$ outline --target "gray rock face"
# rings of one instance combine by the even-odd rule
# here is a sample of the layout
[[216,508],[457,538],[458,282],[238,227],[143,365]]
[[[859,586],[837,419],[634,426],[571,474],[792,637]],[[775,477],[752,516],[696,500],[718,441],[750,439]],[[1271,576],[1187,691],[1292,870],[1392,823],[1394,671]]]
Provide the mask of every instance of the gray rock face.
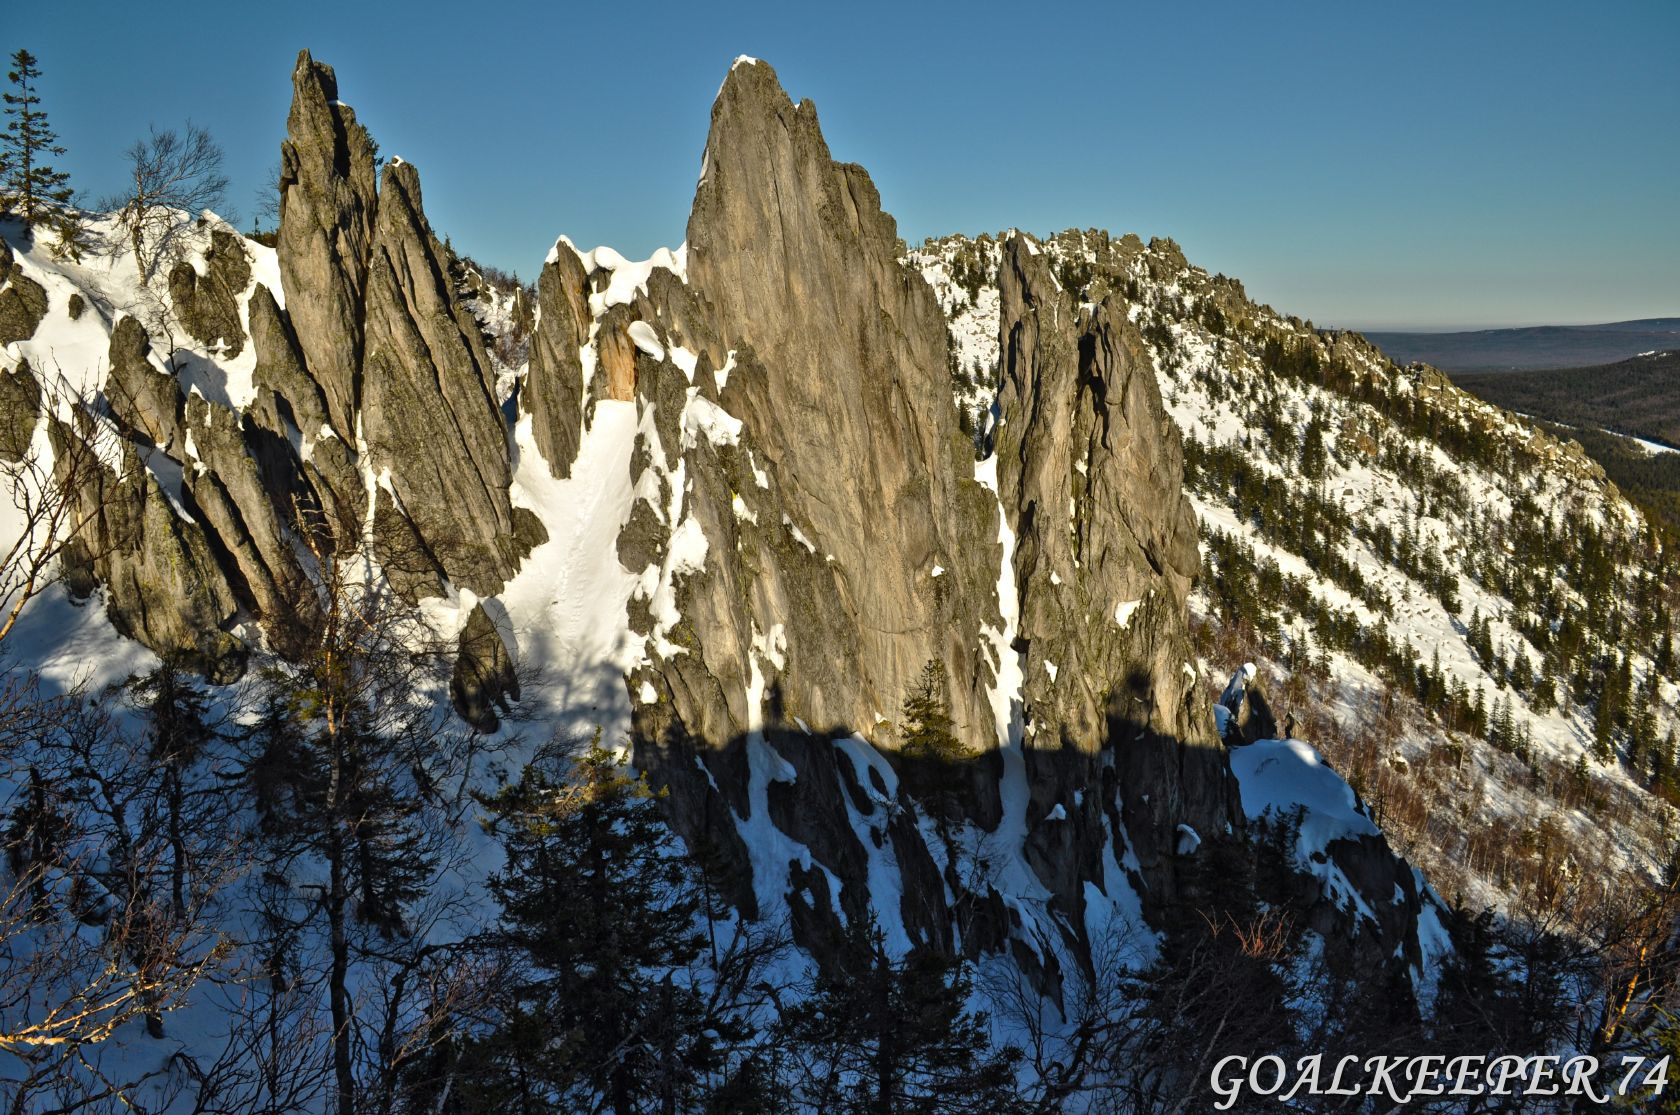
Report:
[[175,447],[178,454],[181,416],[184,401],[180,384],[176,378],[154,368],[150,362],[150,339],[138,319],[126,316],[118,319],[111,333],[109,349],[109,370],[104,392],[114,414],[131,429],[139,432],[160,448]]
[[[258,396],[246,419],[277,443],[312,442],[307,461],[288,460],[287,471],[301,471],[302,489],[289,493],[285,505],[290,506],[290,495],[296,494],[310,510],[319,509],[332,538],[349,539],[359,537],[366,512],[367,491],[349,447],[329,427],[324,394],[304,367],[301,349],[289,322],[266,287],[258,284],[249,301],[248,315],[251,340],[258,358],[252,377]],[[273,454],[280,457],[284,453],[275,443]]]
[[495,592],[514,571],[526,551],[517,538],[508,492],[511,480],[506,428],[494,397],[487,358],[477,324],[455,296],[443,252],[422,215],[419,177],[410,163],[393,163],[385,171],[367,300],[363,432],[371,452],[390,473],[391,483],[404,511],[452,581],[483,593]]
[[1099,796],[1077,794],[1086,785],[1112,783],[1124,828],[1142,870],[1146,901],[1175,894],[1176,827],[1185,823],[1206,834],[1242,824],[1210,713],[1196,702],[1186,624],[1186,599],[1199,562],[1194,514],[1182,490],[1182,461],[1176,434],[1163,409],[1152,364],[1118,293],[1093,309],[1077,307],[1025,240],[1015,235],[1004,247],[1000,278],[1002,381],[997,449],[1000,496],[1015,539],[1014,564],[1020,611],[1018,637],[1025,653],[1026,741],[1032,821],[1061,806],[1071,823],[1034,827],[1028,849],[1070,916],[1082,912],[1081,881],[1073,849],[1101,847]]
[[0,461],[11,463],[21,461],[28,451],[42,410],[41,389],[25,360],[14,372],[0,372]]
[[[636,709],[637,763],[670,788],[674,816],[691,840],[730,849],[729,818],[750,815],[746,752],[767,746],[797,774],[765,789],[773,821],[841,885],[838,912],[806,866],[791,864],[784,884],[799,936],[820,951],[838,913],[860,914],[867,855],[843,808],[852,771],[829,740],[858,729],[890,749],[902,703],[928,661],[944,664],[952,719],[975,758],[914,779],[943,793],[959,818],[990,830],[1002,819],[992,690],[999,669],[980,628],[1000,630],[998,502],[1016,542],[1013,568],[1026,687],[1027,856],[1080,950],[1086,887],[1102,882],[1105,841],[1123,862],[1128,836],[1140,863],[1139,889],[1157,911],[1182,898],[1174,837],[1180,823],[1214,834],[1243,824],[1209,714],[1193,704],[1184,603],[1199,560],[1178,448],[1141,343],[1118,303],[1082,318],[1042,264],[1017,245],[1002,296],[1006,363],[997,497],[976,482],[971,445],[959,429],[948,383],[946,325],[925,282],[899,265],[897,232],[863,170],[831,162],[810,104],[792,104],[765,65],[736,66],[719,95],[688,235],[690,292],[649,291],[648,304],[614,310],[699,355],[692,386],[710,398],[712,368],[734,359],[716,401],[742,424],[738,438],[695,437],[680,421],[690,384],[669,359],[633,356],[635,399],[657,434],[638,445],[639,460],[683,469],[682,515],[706,537],[705,565],[673,580],[681,621],[663,636],[681,647],[629,680],[659,695]],[[898,915],[915,940],[951,941],[946,893],[918,832],[879,829],[901,871],[926,877],[906,888]],[[627,568],[659,567],[678,531],[662,500],[634,510],[618,549]],[[967,947],[1002,947],[1010,930],[995,895],[964,892],[963,901],[997,914]],[[632,600],[632,628],[649,632],[656,618]],[[629,333],[603,317],[597,335]]]
[[[69,584],[89,586],[93,578],[107,587],[107,613],[117,629],[162,654],[176,656],[217,682],[235,681],[244,668],[245,648],[228,631],[238,616],[238,601],[203,531],[179,515],[132,445],[124,448],[121,476],[104,467],[85,470],[76,489],[75,536],[62,558],[71,571]],[[69,440],[84,435],[54,420],[48,424],[58,460],[64,461]]]
[[294,639],[308,624],[316,603],[290,538],[290,495],[303,492],[288,447],[250,437],[238,414],[195,394],[186,403],[186,421],[201,468],[184,470],[184,484],[205,526],[232,560],[232,586],[249,612],[264,622],[271,644],[286,654],[299,649]]
[[321,436],[322,427],[329,421],[322,389],[306,371],[297,337],[268,289],[259,284],[251,296],[248,310],[249,326],[257,360],[253,375],[253,384],[272,393],[277,406],[283,405],[285,417],[297,430],[313,439]]
[[583,374],[580,351],[587,337],[590,318],[587,302],[587,277],[578,256],[564,244],[557,246],[554,260],[545,264],[538,281],[539,318],[532,335],[529,371],[521,395],[523,409],[532,416],[532,432],[540,451],[555,477],[568,478],[576,456],[582,427]]
[[[230,632],[241,619],[261,620],[270,646],[289,654],[314,602],[297,555],[296,532],[307,527],[325,546],[359,542],[367,528],[394,584],[412,598],[443,593],[449,581],[485,594],[496,592],[544,532],[532,514],[511,508],[507,430],[493,393],[482,335],[448,278],[451,260],[424,220],[416,172],[398,161],[389,168],[383,200],[376,191],[372,142],[337,96],[334,72],[303,53],[293,74],[294,98],[282,155],[282,217],[277,249],[288,305],[259,284],[242,316],[239,301],[251,284],[252,263],[239,236],[215,230],[202,272],[185,262],[169,274],[173,311],[185,330],[225,359],[255,345],[254,401],[240,412],[183,392],[179,380],[152,367],[146,330],[126,316],[112,329],[106,399],[130,447],[126,470],[83,479],[77,509],[88,527],[73,553],[74,582],[86,591],[103,582],[116,626],[161,653],[183,655],[216,677],[238,672],[243,650]],[[34,284],[9,280],[5,291],[31,332],[38,317]],[[5,394],[23,426],[29,406],[9,376]],[[370,519],[368,473],[389,478]],[[3,273],[21,280],[7,251]]]
[[[632,385],[639,414],[652,417],[653,435],[638,442],[636,460],[684,473],[683,491],[634,510],[618,551],[627,564],[668,565],[674,536],[704,533],[705,563],[673,578],[679,622],[659,637],[679,647],[630,679],[632,694],[647,686],[659,699],[635,709],[636,762],[669,791],[673,818],[690,840],[718,850],[736,902],[753,909],[752,873],[734,823],[752,816],[749,776],[754,748],[770,748],[797,776],[765,789],[772,823],[811,850],[814,865],[788,864],[785,878],[757,879],[787,894],[797,938],[821,952],[843,913],[858,917],[869,903],[865,848],[845,812],[851,765],[832,740],[859,731],[889,749],[897,740],[901,705],[926,663],[942,662],[957,731],[974,755],[939,774],[964,816],[989,829],[1001,819],[995,721],[988,694],[998,665],[981,653],[980,624],[1001,625],[995,596],[1000,558],[996,499],[975,481],[972,447],[959,430],[947,383],[946,325],[925,282],[899,265],[896,229],[863,170],[832,162],[810,104],[793,105],[768,66],[742,64],[729,75],[714,107],[706,166],[688,226],[688,288],[654,273],[645,300],[614,307],[596,323],[603,354],[590,392],[606,399]],[[915,886],[907,886],[897,912],[911,937],[944,947],[953,939],[945,892],[919,830],[883,818],[877,836]],[[685,408],[712,399],[742,424],[738,437],[699,433],[683,419]],[[632,343],[631,330],[651,325],[668,354],[661,360]],[[631,600],[632,629],[649,633],[656,621],[645,600]],[[668,357],[677,343],[697,357],[691,381]],[[830,902],[823,874],[840,885],[840,910]],[[719,390],[712,372],[729,365]]]
[[21,266],[16,263],[9,246],[0,240],[0,345],[28,339],[33,336],[47,309],[47,295],[43,287],[23,274]]
[[[743,750],[770,746],[798,775],[769,789],[773,820],[841,884],[841,906],[854,915],[865,855],[841,805],[831,736],[861,729],[890,748],[901,704],[927,661],[943,663],[954,723],[976,758],[937,773],[962,818],[991,829],[1002,817],[990,692],[1000,665],[983,652],[982,624],[998,629],[998,498],[980,486],[950,398],[944,321],[925,283],[899,266],[896,231],[863,171],[831,162],[809,104],[793,105],[762,64],[737,66],[720,92],[689,232],[689,277],[698,314],[658,304],[634,312],[709,361],[733,351],[734,365],[717,401],[742,423],[738,440],[681,437],[676,428],[686,383],[670,362],[638,357],[634,393],[658,433],[640,452],[669,466],[683,446],[684,510],[708,541],[705,566],[676,581],[681,624],[668,636],[684,649],[654,662],[644,679],[660,699],[637,709],[638,762],[671,787],[675,815],[695,839],[725,845],[706,783],[744,818]],[[1081,926],[1086,886],[1103,878],[1102,848],[1131,836],[1142,869],[1141,888],[1159,906],[1177,899],[1176,825],[1217,833],[1241,824],[1210,717],[1192,705],[1184,604],[1199,557],[1177,449],[1149,364],[1119,305],[1082,320],[1045,270],[1024,254],[1003,300],[1008,366],[998,490],[1016,548],[1012,573],[1022,609],[1018,641],[1027,673],[1028,857],[1070,925]],[[935,943],[949,939],[943,886],[907,887],[899,914],[913,937]],[[650,513],[633,514],[619,553],[632,566],[671,544]],[[820,945],[827,906],[788,873],[795,929]],[[882,830],[902,870],[928,854],[918,835]],[[1069,823],[1044,823],[1058,805]]]
[[168,285],[176,316],[192,337],[208,346],[219,346],[226,357],[235,357],[242,351],[246,340],[239,314],[238,297],[251,284],[250,262],[239,236],[222,229],[212,231],[212,245],[206,253],[207,275],[201,278],[192,264],[183,260],[170,270]]
[[[974,512],[991,502],[973,479],[972,453],[960,432],[946,379],[945,323],[927,285],[900,265],[896,227],[862,168],[832,162],[810,102],[793,105],[767,64],[735,66],[714,103],[706,164],[688,226],[688,274],[697,295],[714,309],[718,337],[737,352],[751,352],[720,394],[724,410],[744,420],[757,459],[819,557],[811,584],[760,574],[754,589],[763,630],[783,600],[809,599],[812,623],[789,628],[787,691],[811,696],[803,717],[814,726],[871,726],[880,716],[895,720],[906,692],[930,659],[946,662],[954,720],[973,743],[990,746],[996,731],[985,695],[992,667],[978,660],[979,622],[995,618],[996,529]],[[948,579],[936,593],[932,569]]]
[[323,388],[330,419],[343,437],[352,437],[363,346],[363,307],[377,206],[373,143],[350,107],[339,102],[334,70],[301,51],[293,73],[293,97],[286,138],[282,145],[280,182],[281,216],[277,248],[289,311],[309,371]]

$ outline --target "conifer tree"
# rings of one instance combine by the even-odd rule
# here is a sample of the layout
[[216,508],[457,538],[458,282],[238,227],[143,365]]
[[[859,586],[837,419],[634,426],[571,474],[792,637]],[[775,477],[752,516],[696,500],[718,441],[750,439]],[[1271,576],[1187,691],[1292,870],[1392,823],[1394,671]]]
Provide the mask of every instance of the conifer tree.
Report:
[[54,792],[42,776],[38,767],[32,764],[27,770],[27,785],[8,814],[6,827],[0,839],[9,873],[21,893],[14,896],[28,900],[30,919],[51,917],[53,911],[48,877],[64,853],[64,846],[72,831],[72,826]]
[[65,154],[66,149],[58,143],[40,103],[37,85],[40,75],[36,57],[21,48],[11,56],[12,67],[6,76],[16,90],[3,93],[7,122],[0,141],[0,211],[13,211],[30,224],[38,224],[68,205],[72,196],[68,172],[58,170],[45,160]]
[[[265,672],[258,688],[260,717],[247,733],[246,776],[256,801],[263,876],[285,880],[305,873],[312,881],[283,895],[276,923],[285,934],[309,927],[326,946],[313,981],[325,990],[329,1008],[332,1109],[339,1115],[355,1115],[361,1085],[357,1063],[373,1040],[355,1006],[357,975],[401,956],[413,957],[413,910],[435,883],[446,841],[449,804],[437,790],[457,778],[467,757],[466,733],[450,730],[416,694],[434,688],[447,676],[445,648],[428,644],[428,632],[403,604],[352,576],[350,556],[326,552],[317,536],[304,532],[320,568],[321,584],[304,588],[298,612],[303,649],[295,662]],[[386,1074],[391,1066],[382,1058],[372,1071]]]
[[495,1030],[466,1053],[460,1109],[517,1111],[604,1110],[624,1115],[653,1110],[691,1110],[709,1072],[721,1066],[720,1042],[741,1037],[726,1022],[707,1016],[706,1003],[686,973],[702,954],[704,939],[698,929],[700,887],[692,863],[669,850],[670,836],[644,780],[632,777],[597,743],[579,758],[571,778],[556,780],[537,765],[483,804],[506,856],[506,867],[490,879],[490,890],[502,908],[498,939],[518,957],[523,972]]
[[926,663],[918,680],[907,695],[903,707],[903,752],[908,758],[948,763],[955,763],[969,756],[970,752],[956,737],[946,697],[946,671],[943,663],[936,659]]
[[146,715],[150,745],[149,754],[161,783],[156,806],[169,846],[170,910],[177,920],[186,915],[191,864],[189,829],[204,818],[194,816],[193,799],[205,796],[194,792],[188,784],[189,773],[218,734],[210,723],[209,698],[200,684],[174,658],[167,658],[155,671],[130,681],[127,688]]
[[937,1113],[1002,1114],[1023,1109],[1013,1089],[1014,1070],[1021,1053],[1013,1047],[993,1048],[986,1015],[966,1009],[972,985],[959,962],[928,948],[914,948],[898,962],[886,954],[884,936],[872,920],[857,919],[848,927],[840,960],[834,970],[820,974],[810,997],[785,1009],[777,1037],[802,1067],[790,1083],[801,1108],[852,1115],[933,1115]]

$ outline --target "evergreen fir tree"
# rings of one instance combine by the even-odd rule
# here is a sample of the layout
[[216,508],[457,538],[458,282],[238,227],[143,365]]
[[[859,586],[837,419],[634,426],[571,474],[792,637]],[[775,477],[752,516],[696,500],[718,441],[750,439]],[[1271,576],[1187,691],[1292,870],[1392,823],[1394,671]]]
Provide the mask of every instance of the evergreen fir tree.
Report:
[[498,938],[527,969],[495,1030],[470,1050],[460,1111],[608,1110],[620,1115],[659,1110],[693,1110],[711,1074],[724,1066],[720,1043],[745,1036],[714,1016],[686,974],[701,955],[705,940],[697,928],[700,887],[693,864],[668,850],[671,839],[644,780],[632,777],[597,743],[581,756],[570,779],[556,782],[538,766],[527,767],[520,780],[484,801],[491,831],[501,839],[507,866],[491,878],[490,889],[502,909]]
[[65,154],[66,149],[58,143],[40,103],[37,85],[40,74],[35,56],[23,48],[13,53],[7,77],[16,90],[3,93],[5,115],[9,118],[0,139],[0,210],[14,212],[33,225],[55,215],[69,204],[72,195],[68,172],[55,169],[46,159]]
[[904,701],[902,733],[903,741],[902,754],[911,759],[955,763],[969,757],[970,749],[957,740],[946,697],[946,671],[942,661],[930,660],[924,667],[919,678]]
[[278,923],[313,931],[296,939],[321,942],[322,954],[300,960],[320,966],[308,976],[327,992],[330,1025],[331,1109],[338,1115],[356,1115],[365,1072],[382,1073],[387,1066],[359,1069],[358,1051],[378,1039],[354,1002],[358,978],[389,964],[418,963],[412,916],[418,901],[436,883],[448,818],[436,787],[459,776],[467,759],[466,734],[443,722],[416,696],[446,679],[446,651],[427,644],[427,633],[406,607],[352,579],[348,558],[328,553],[305,531],[322,575],[299,612],[301,650],[293,663],[263,673],[258,686],[259,718],[245,733],[245,775],[255,799],[263,876],[286,880],[303,869],[314,879],[307,890],[296,886],[282,892]]
[[1615,734],[1616,710],[1611,691],[1607,688],[1600,693],[1595,709],[1593,728],[1594,756],[1601,763],[1610,763],[1615,755]]
[[8,814],[3,837],[4,857],[11,876],[28,896],[27,916],[32,919],[46,919],[54,914],[49,875],[62,861],[73,826],[62,805],[36,765],[28,766],[27,785]]
[[791,1083],[800,1108],[849,1115],[999,1115],[1023,1109],[1012,1087],[1019,1051],[1011,1047],[993,1049],[986,1015],[966,1009],[972,984],[958,961],[929,948],[914,948],[899,962],[887,956],[884,936],[873,921],[856,920],[847,928],[842,957],[835,969],[819,976],[810,998],[785,1008],[776,1038],[805,1068]]
[[959,791],[961,776],[954,768],[972,757],[972,751],[957,739],[946,696],[946,673],[942,662],[930,659],[904,701],[902,725],[901,774],[911,794],[925,805],[944,832],[950,819],[959,813]]
[[128,690],[145,714],[150,745],[150,756],[161,783],[158,806],[170,851],[170,908],[177,921],[185,916],[188,904],[188,886],[191,873],[189,831],[195,821],[191,800],[197,797],[188,785],[189,772],[218,734],[210,724],[209,697],[200,684],[173,658],[166,658],[157,669],[128,683]]

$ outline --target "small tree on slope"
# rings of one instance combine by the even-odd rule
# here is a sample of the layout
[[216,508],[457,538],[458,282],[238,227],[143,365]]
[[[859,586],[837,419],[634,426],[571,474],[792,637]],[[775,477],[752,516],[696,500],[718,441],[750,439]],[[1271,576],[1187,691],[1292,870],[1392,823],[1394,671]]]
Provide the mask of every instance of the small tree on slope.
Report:
[[125,154],[129,162],[130,187],[103,207],[118,211],[118,221],[126,233],[143,283],[176,253],[178,233],[186,223],[179,215],[184,211],[189,219],[200,211],[220,205],[225,198],[228,179],[222,172],[223,154],[207,130],[188,121],[183,131],[151,129],[148,138],[136,141]]
[[57,170],[44,160],[65,153],[39,104],[37,58],[21,48],[11,58],[12,68],[6,75],[16,90],[3,94],[7,121],[4,133],[0,133],[0,212],[15,212],[30,224],[40,223],[69,204],[72,193],[68,172]]
[[838,969],[820,975],[810,997],[785,1009],[778,1037],[797,1065],[789,1082],[801,1109],[860,1115],[924,1115],[968,1113],[998,1115],[1025,1109],[1013,1085],[1020,1050],[992,1047],[987,1016],[967,1009],[972,984],[959,961],[927,948],[914,948],[899,962],[886,955],[883,935],[874,923],[858,921],[848,928]]
[[491,878],[490,888],[501,907],[500,936],[523,969],[497,1029],[466,1052],[460,1109],[497,1111],[606,1110],[622,1115],[648,1111],[692,1110],[700,1082],[715,1065],[719,1028],[686,972],[702,955],[699,892],[692,863],[669,851],[670,837],[644,781],[628,776],[611,755],[595,744],[580,758],[570,781],[555,781],[536,765],[485,803],[507,858],[505,869]]

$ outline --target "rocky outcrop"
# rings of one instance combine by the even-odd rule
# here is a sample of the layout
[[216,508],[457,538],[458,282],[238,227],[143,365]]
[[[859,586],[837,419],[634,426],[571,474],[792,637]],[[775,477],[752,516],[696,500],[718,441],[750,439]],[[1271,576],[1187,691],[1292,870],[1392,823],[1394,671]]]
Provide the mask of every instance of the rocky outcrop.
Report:
[[[252,380],[255,386],[270,393],[276,408],[276,418],[283,416],[292,429],[311,439],[321,437],[328,420],[325,398],[320,387],[306,371],[300,345],[289,321],[280,309],[273,295],[265,286],[258,284],[249,301],[248,315],[251,338],[257,358]],[[276,432],[286,432],[283,426],[275,425]]]
[[323,389],[330,419],[342,437],[353,437],[364,341],[363,310],[377,207],[374,144],[350,107],[339,101],[334,70],[301,51],[293,73],[293,99],[281,155],[280,194],[281,216],[277,247],[289,313],[310,372]]
[[[863,169],[832,160],[810,103],[790,101],[768,66],[743,59],[719,90],[686,249],[640,265],[558,243],[539,280],[525,376],[512,346],[492,352],[466,301],[491,294],[431,231],[415,167],[393,158],[376,184],[372,141],[338,97],[334,71],[300,54],[281,172],[280,291],[256,283],[239,239],[217,231],[202,268],[186,262],[169,275],[173,302],[188,332],[221,358],[254,347],[249,394],[213,401],[156,368],[141,324],[121,317],[112,331],[107,391],[123,464],[76,476],[80,534],[67,562],[78,592],[103,583],[118,628],[223,680],[240,670],[248,620],[281,655],[297,652],[316,604],[306,554],[369,542],[388,583],[411,602],[437,596],[468,605],[449,691],[457,713],[477,731],[495,732],[519,695],[519,630],[497,597],[545,532],[521,502],[577,494],[588,539],[618,527],[615,557],[633,575],[627,621],[633,752],[712,881],[747,914],[786,912],[796,938],[824,962],[835,957],[844,926],[877,917],[903,942],[1013,956],[1052,995],[1069,957],[1091,970],[1094,928],[1141,907],[1157,927],[1184,920],[1246,824],[1210,714],[1197,703],[1185,603],[1200,556],[1178,448],[1122,284],[1091,274],[1062,283],[1024,238],[1001,246],[1001,390],[983,464],[953,405],[948,324]],[[628,473],[573,486],[515,485],[507,415],[514,413],[555,477],[573,478],[586,431],[592,469],[629,457]],[[922,685],[949,713],[955,739],[935,750],[912,746],[904,700]],[[9,375],[0,385],[0,451],[22,452],[40,403]],[[1351,843],[1338,869],[1381,886],[1394,865]],[[1149,250],[1170,268],[1183,262],[1170,245]],[[1135,237],[1112,250],[1142,258]]]
[[367,294],[362,429],[369,449],[389,474],[392,490],[445,574],[455,583],[485,594],[498,590],[541,534],[533,519],[517,526],[508,493],[511,479],[506,428],[495,399],[489,360],[476,322],[455,296],[442,247],[423,218],[418,174],[410,164],[394,161],[385,170]]
[[258,359],[252,374],[258,397],[246,416],[250,423],[267,434],[277,456],[282,455],[278,443],[297,442],[304,450],[296,461],[287,463],[288,471],[301,471],[303,488],[295,492],[307,508],[320,510],[331,538],[358,538],[366,515],[367,491],[350,447],[330,427],[323,390],[306,371],[300,346],[290,323],[267,288],[259,283],[251,295],[247,312],[251,339]]
[[1263,739],[1283,738],[1269,703],[1256,679],[1257,667],[1252,663],[1246,663],[1235,672],[1222,692],[1218,702],[1224,721],[1222,737],[1228,746],[1247,744]]
[[587,300],[587,278],[580,260],[568,243],[558,243],[538,279],[538,318],[532,337],[529,370],[521,396],[523,409],[532,416],[532,433],[540,452],[555,477],[568,478],[576,456],[582,427],[583,373],[580,352],[588,336],[590,317]]
[[0,372],[0,461],[11,463],[21,461],[28,451],[40,418],[42,407],[41,390],[26,361],[13,372]]
[[[111,330],[104,396],[125,445],[123,465],[76,469],[78,513],[85,526],[70,563],[80,591],[102,581],[116,626],[162,654],[184,655],[218,678],[237,671],[242,648],[231,632],[245,620],[259,621],[268,647],[289,654],[315,603],[298,545],[304,531],[319,555],[368,536],[392,583],[413,600],[458,586],[486,595],[498,591],[545,532],[533,514],[512,507],[509,438],[480,329],[449,277],[455,262],[425,221],[416,171],[397,159],[387,169],[382,197],[375,184],[373,142],[338,98],[334,72],[304,52],[293,73],[294,96],[282,156],[278,262],[287,298],[257,283],[245,241],[227,229],[215,229],[202,259],[181,261],[168,275],[172,314],[218,361],[255,349],[251,399],[236,406],[184,391],[181,378],[154,365],[148,333],[134,317],[119,316]],[[32,331],[45,303],[6,251],[0,270],[16,331]],[[18,447],[32,406],[9,376],[4,399],[17,414]],[[54,436],[67,445],[72,432],[56,425]]]
[[[948,386],[945,322],[928,287],[900,265],[897,230],[863,168],[832,161],[811,103],[790,101],[768,64],[735,65],[714,103],[704,171],[688,226],[689,283],[714,312],[720,336],[739,355],[719,401],[750,433],[754,456],[820,559],[805,576],[760,575],[755,590],[762,631],[785,611],[771,605],[800,598],[811,601],[810,626],[788,624],[788,692],[812,695],[802,713],[810,724],[864,726],[894,718],[909,688],[929,660],[946,662],[954,719],[977,745],[993,744],[993,717],[985,697],[993,667],[979,660],[979,624],[996,616],[996,525],[985,517],[990,499],[973,480],[972,450],[959,430]],[[746,630],[719,622],[742,637],[734,653],[744,656]],[[934,568],[944,570],[936,592]]]
[[136,318],[125,316],[118,319],[112,330],[108,352],[109,366],[104,392],[113,412],[130,430],[139,433],[160,449],[174,447],[179,454],[180,425],[184,398],[179,379],[156,368],[150,362],[151,346],[146,330]]
[[42,286],[24,274],[22,268],[15,260],[9,245],[0,240],[0,345],[26,340],[33,336],[47,309],[47,294]]
[[205,532],[177,511],[159,480],[133,446],[123,446],[117,472],[91,458],[86,439],[99,436],[89,420],[78,417],[76,428],[52,419],[48,424],[61,480],[77,500],[71,538],[62,555],[71,589],[90,590],[95,581],[106,588],[107,613],[116,628],[162,655],[174,656],[217,682],[235,681],[244,668],[246,649],[229,631],[238,616],[238,602]]
[[[1152,363],[1118,292],[1083,308],[1058,283],[1033,245],[1016,235],[1004,245],[1000,275],[1002,378],[995,443],[1000,498],[1014,539],[1014,572],[1019,603],[1018,647],[1024,653],[1025,737],[1033,823],[1060,808],[1067,822],[1034,827],[1028,844],[1034,863],[1072,917],[1082,912],[1082,878],[1091,878],[1096,864],[1079,865],[1077,858],[1126,833],[1143,878],[1146,904],[1179,899],[1174,867],[1179,825],[1217,834],[1240,822],[1211,717],[1197,699],[1186,625],[1187,592],[1199,565],[1195,519],[1184,492],[1178,438],[1163,409]],[[1092,784],[1112,787],[1113,797],[1081,792]],[[1104,809],[1119,811],[1104,830]]]
[[206,273],[201,277],[192,262],[182,260],[172,268],[168,277],[168,286],[175,315],[190,335],[206,346],[218,349],[225,357],[236,357],[243,349],[246,337],[240,317],[238,300],[252,280],[250,262],[240,237],[230,231],[218,228],[212,231],[211,245],[204,255]]
[[186,403],[186,428],[190,431],[198,467],[185,470],[183,482],[196,510],[221,550],[231,558],[231,583],[246,609],[263,622],[271,645],[286,654],[301,649],[296,639],[305,630],[318,602],[298,561],[290,519],[294,496],[303,497],[307,491],[285,443],[261,437],[259,429],[247,428],[237,413],[194,394]]
[[[656,475],[619,545],[623,560],[657,570],[676,599],[674,625],[645,597],[631,600],[631,628],[649,638],[651,665],[630,678],[632,691],[658,694],[635,710],[636,761],[667,789],[678,826],[729,862],[737,901],[753,909],[759,894],[785,896],[799,938],[817,948],[847,918],[867,912],[869,857],[889,854],[901,870],[927,876],[890,911],[911,938],[945,946],[953,940],[945,890],[916,826],[893,826],[883,812],[870,840],[862,841],[845,812],[851,764],[835,741],[858,731],[889,751],[897,741],[901,704],[927,662],[945,665],[946,699],[973,759],[941,773],[964,818],[987,828],[1000,822],[996,719],[988,696],[999,666],[982,653],[981,624],[1001,625],[995,594],[1000,556],[995,498],[975,481],[972,448],[959,431],[948,387],[945,324],[927,287],[900,265],[896,229],[863,170],[832,161],[810,104],[793,105],[767,65],[742,63],[731,72],[714,107],[705,167],[688,226],[688,288],[654,272],[645,299],[609,309],[596,328],[616,354],[616,372],[604,348],[592,393],[610,399],[629,381],[645,424],[634,469]],[[811,853],[812,862],[752,867],[735,828],[766,819]],[[762,787],[764,806],[754,807],[753,770],[789,769]],[[691,560],[696,537],[704,538],[704,561]],[[693,365],[679,366],[671,351],[680,345]],[[823,875],[840,889],[834,910]],[[680,495],[666,486],[680,472]]]

